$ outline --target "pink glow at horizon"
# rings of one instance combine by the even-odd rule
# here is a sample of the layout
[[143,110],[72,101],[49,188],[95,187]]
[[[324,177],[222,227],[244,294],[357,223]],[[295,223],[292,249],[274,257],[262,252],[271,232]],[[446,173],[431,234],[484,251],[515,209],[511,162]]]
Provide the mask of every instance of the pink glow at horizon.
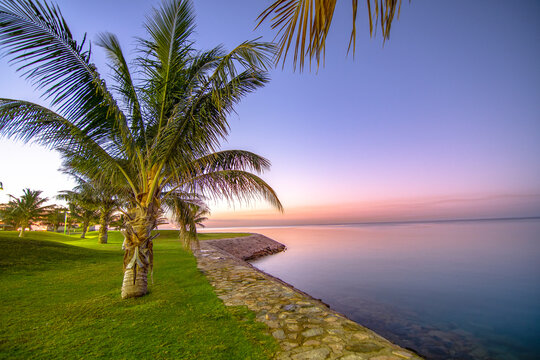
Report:
[[523,217],[538,217],[540,213],[540,193],[530,195],[510,195],[454,198],[450,197],[383,200],[345,203],[332,203],[309,206],[286,208],[283,214],[269,208],[258,208],[246,210],[214,212],[209,218],[205,225],[211,227],[265,226],[284,225],[335,224],[404,221],[452,220],[463,219],[475,219]]

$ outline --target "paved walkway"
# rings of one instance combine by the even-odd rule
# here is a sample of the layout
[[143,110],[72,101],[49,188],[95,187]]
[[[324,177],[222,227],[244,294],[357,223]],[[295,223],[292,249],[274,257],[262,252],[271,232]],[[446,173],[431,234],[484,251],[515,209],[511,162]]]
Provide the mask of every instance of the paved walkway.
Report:
[[307,360],[330,359],[355,360],[386,360],[421,359],[416,355],[393,344],[371,331],[333,311],[320,302],[276,279],[259,271],[247,263],[201,240],[199,250],[194,251],[200,269],[208,278],[218,295],[227,306],[246,306],[255,313],[258,320],[267,324],[269,331],[281,346],[281,350],[276,354],[275,359]]

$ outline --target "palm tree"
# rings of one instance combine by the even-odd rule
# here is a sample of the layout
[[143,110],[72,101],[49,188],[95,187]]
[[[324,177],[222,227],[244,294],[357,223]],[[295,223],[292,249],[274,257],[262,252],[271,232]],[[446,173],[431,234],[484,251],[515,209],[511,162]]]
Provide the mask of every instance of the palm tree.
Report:
[[5,204],[0,204],[0,219],[2,222],[3,230],[9,230],[14,229],[15,231],[18,227],[18,220],[16,216],[16,214],[13,210],[12,205],[11,203],[3,203]]
[[179,225],[180,232],[179,233],[180,238],[185,248],[189,248],[192,242],[197,242],[197,227],[204,227],[203,222],[207,220],[207,216],[210,212],[208,206],[204,203],[204,199],[196,194],[175,194],[175,196],[167,199],[166,204],[168,208],[172,211],[175,222]]
[[105,50],[110,61],[114,84],[110,91],[90,60],[90,53],[83,41],[79,43],[74,39],[58,7],[35,0],[0,0],[0,45],[24,73],[50,101],[53,110],[22,100],[0,99],[0,135],[36,142],[61,151],[69,168],[93,182],[114,185],[126,200],[124,275],[122,298],[135,297],[147,294],[147,274],[153,263],[153,236],[150,232],[156,228],[162,212],[162,202],[177,190],[233,200],[265,199],[281,211],[282,206],[273,189],[257,175],[270,166],[269,160],[244,150],[219,151],[219,144],[228,135],[227,117],[245,95],[263,86],[268,80],[266,71],[271,62],[273,47],[269,44],[248,40],[227,53],[221,46],[205,51],[196,50],[190,37],[194,29],[194,17],[190,0],[166,0],[146,19],[147,38],[139,40],[135,60],[128,62],[115,35],[106,33],[100,35],[98,45]]
[[46,213],[52,206],[50,205],[44,205],[48,200],[48,198],[42,198],[41,195],[42,191],[36,190],[32,190],[28,189],[23,189],[23,195],[18,198],[12,195],[9,195],[11,199],[6,209],[3,211],[8,222],[14,223],[16,227],[21,227],[19,237],[24,237],[25,228],[31,229],[31,225],[36,221],[42,219]]
[[67,210],[66,208],[54,205],[53,205],[46,214],[45,216],[45,220],[46,224],[51,226],[53,232],[56,232],[59,226],[64,223],[65,219],[65,213]]
[[106,244],[108,240],[108,229],[114,213],[120,207],[120,201],[116,195],[114,187],[106,184],[88,181],[73,173],[69,166],[69,161],[67,161],[63,169],[64,172],[74,177],[79,184],[71,191],[63,191],[57,198],[67,201],[71,206],[70,210],[77,220],[83,223],[83,233],[81,238],[85,237],[86,231],[91,222],[97,218],[100,226],[98,239],[99,243]]
[[88,228],[92,222],[96,221],[99,217],[99,213],[97,210],[98,206],[92,192],[91,192],[86,188],[82,187],[71,191],[67,190],[61,191],[57,198],[68,202],[71,218],[75,220],[81,224],[82,230],[81,238],[85,238]]
[[[304,59],[308,56],[310,65],[314,58],[318,68],[321,58],[324,58],[326,39],[329,32],[337,0],[276,0],[258,16],[259,22],[258,26],[270,16],[272,20],[272,29],[278,29],[276,37],[280,37],[278,43],[279,48],[276,63],[282,58],[284,63],[290,47],[294,40],[294,52],[293,67],[295,68],[298,61],[300,72],[304,68]],[[369,23],[371,37],[379,21],[382,34],[384,40],[389,39],[392,21],[397,13],[398,19],[402,0],[366,0]],[[350,37],[348,52],[352,46],[354,54],[356,37],[356,20],[358,8],[358,0],[352,0],[352,29]]]

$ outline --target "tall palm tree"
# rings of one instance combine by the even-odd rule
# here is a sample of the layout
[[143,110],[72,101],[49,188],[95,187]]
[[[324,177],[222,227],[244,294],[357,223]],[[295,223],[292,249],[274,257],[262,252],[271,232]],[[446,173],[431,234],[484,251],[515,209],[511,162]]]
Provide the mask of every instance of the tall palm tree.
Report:
[[[272,29],[278,29],[277,33],[279,49],[276,62],[282,59],[284,64],[289,49],[294,39],[294,51],[293,68],[298,62],[300,71],[304,68],[305,57],[309,58],[309,64],[314,58],[318,68],[321,58],[324,59],[326,39],[330,29],[337,0],[276,0],[258,16],[259,25],[271,16]],[[370,35],[372,36],[379,21],[382,34],[384,40],[389,39],[391,26],[395,16],[399,16],[402,0],[366,0]],[[354,54],[356,38],[356,20],[358,9],[358,0],[352,0],[352,29],[350,37],[348,52],[352,48]]]
[[61,151],[67,166],[82,176],[98,183],[115,184],[127,201],[125,230],[124,278],[121,297],[136,297],[147,293],[147,273],[153,262],[153,236],[150,232],[156,228],[162,212],[162,201],[176,191],[194,192],[227,199],[247,200],[263,198],[280,210],[282,206],[273,189],[257,175],[270,166],[269,160],[244,150],[218,151],[220,142],[228,135],[227,117],[242,98],[268,81],[266,70],[273,54],[273,47],[269,44],[246,40],[228,53],[221,46],[205,51],[197,51],[190,37],[194,29],[194,17],[190,0],[165,0],[146,20],[147,37],[139,40],[135,60],[129,63],[115,35],[107,33],[100,34],[98,44],[107,53],[113,75],[113,84],[110,91],[91,62],[88,47],[76,41],[57,6],[35,0],[0,0],[0,46],[23,73],[50,101],[52,109],[21,100],[0,99],[0,135],[36,142]]
[[3,212],[5,212],[5,216],[9,221],[14,223],[16,227],[21,227],[19,237],[24,237],[25,228],[31,229],[31,225],[35,223],[37,220],[41,220],[49,209],[52,208],[52,205],[44,205],[48,200],[48,198],[44,198],[40,196],[43,191],[37,190],[32,190],[28,189],[23,189],[23,195],[18,198],[12,195],[9,195],[11,199],[7,207]]

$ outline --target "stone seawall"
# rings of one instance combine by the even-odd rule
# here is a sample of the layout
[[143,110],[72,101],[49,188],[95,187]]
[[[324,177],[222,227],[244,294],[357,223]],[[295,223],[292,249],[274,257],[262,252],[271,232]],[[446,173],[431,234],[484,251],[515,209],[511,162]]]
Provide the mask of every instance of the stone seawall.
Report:
[[250,236],[226,239],[210,240],[204,241],[205,244],[213,246],[226,252],[237,258],[244,260],[253,260],[265,256],[277,253],[286,250],[286,246],[278,242],[260,234],[251,234]]
[[330,359],[353,360],[419,360],[418,355],[397,346],[370,330],[329,309],[325,304],[298,290],[288,284],[257,269],[243,260],[252,258],[265,252],[274,253],[285,249],[284,245],[258,234],[254,234],[247,237],[206,241],[200,241],[200,248],[193,251],[198,261],[198,267],[207,277],[218,295],[227,306],[246,306],[256,314],[256,318],[267,325],[270,333],[277,341],[281,348],[275,355],[275,359],[284,360],[319,360]]

